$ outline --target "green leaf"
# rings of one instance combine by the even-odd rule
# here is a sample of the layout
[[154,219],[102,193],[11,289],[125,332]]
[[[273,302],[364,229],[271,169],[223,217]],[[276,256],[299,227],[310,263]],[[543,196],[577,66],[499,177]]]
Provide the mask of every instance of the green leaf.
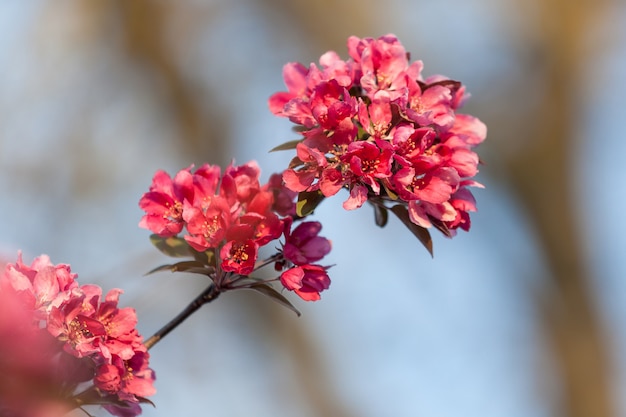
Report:
[[216,266],[215,249],[211,248],[203,252],[199,252],[190,247],[190,251],[192,252],[193,257],[204,265],[209,266],[215,268]]
[[245,287],[256,291],[269,297],[280,304],[287,308],[296,313],[298,317],[302,315],[301,314],[286,297],[285,297],[269,285],[265,283],[254,283],[247,287]]
[[268,152],[273,152],[278,151],[295,149],[298,143],[299,143],[303,140],[301,139],[297,139],[299,140],[292,140],[284,143],[273,148]]
[[377,204],[373,204],[376,225],[380,227],[385,227],[388,221],[388,211],[386,207]]
[[201,262],[197,261],[183,261],[174,264],[170,264],[162,265],[158,267],[153,269],[145,274],[148,275],[157,272],[165,271],[178,272],[183,272],[198,273],[204,275],[209,275],[215,271],[212,267],[208,267]]
[[168,256],[175,257],[187,257],[192,256],[191,249],[188,244],[183,238],[177,237],[163,237],[153,234],[150,238],[151,243],[161,252]]
[[433,244],[431,235],[427,229],[417,225],[412,222],[409,217],[408,211],[406,207],[402,205],[396,205],[390,208],[390,209],[404,224],[418,239],[424,246],[428,251],[432,258],[433,254]]
[[313,212],[325,197],[318,189],[317,191],[304,191],[299,193],[298,197],[298,201],[296,205],[296,214],[300,217],[305,217]]

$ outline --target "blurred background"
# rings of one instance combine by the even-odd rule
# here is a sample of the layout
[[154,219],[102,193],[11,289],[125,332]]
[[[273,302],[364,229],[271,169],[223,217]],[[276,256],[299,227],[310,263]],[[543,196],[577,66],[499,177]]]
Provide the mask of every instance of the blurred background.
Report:
[[182,308],[207,284],[198,276],[164,273],[144,277],[144,272],[169,261],[149,245],[149,232],[136,227],[142,214],[136,204],[158,168],[173,173],[190,164],[259,161],[266,178],[286,165],[291,153],[267,153],[270,148],[296,137],[289,122],[270,115],[266,98],[284,88],[280,70],[288,61],[313,62],[330,49],[347,59],[346,38],[396,34],[414,59],[424,60],[424,75],[441,74],[464,82],[472,96],[463,111],[479,117],[489,128],[488,139],[478,150],[485,163],[478,178],[487,188],[475,192],[479,206],[471,231],[450,240],[436,235],[434,260],[394,218],[385,230],[376,228],[370,207],[348,213],[341,210],[341,198],[324,202],[314,216],[324,224],[324,235],[333,240],[331,288],[319,303],[305,303],[288,294],[304,315],[300,318],[256,293],[230,292],[196,314],[152,350],[152,365],[157,374],[156,408],[144,407],[144,416],[170,415],[341,417],[626,417],[626,264],[623,219],[625,173],[620,156],[626,151],[622,131],[626,86],[626,3],[618,0],[447,0],[438,2],[399,0],[270,0],[190,1],[65,0],[61,1],[7,1],[0,3],[0,174],[0,250],[11,260],[20,248],[27,262],[44,252],[56,263],[70,263],[82,282],[123,288],[122,304],[137,308],[140,331],[148,337]]

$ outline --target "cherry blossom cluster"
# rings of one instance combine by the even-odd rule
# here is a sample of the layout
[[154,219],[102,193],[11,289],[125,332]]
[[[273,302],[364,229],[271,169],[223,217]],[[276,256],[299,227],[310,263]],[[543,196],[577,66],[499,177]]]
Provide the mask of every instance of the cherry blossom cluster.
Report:
[[[302,222],[292,229],[296,220],[302,220],[295,215],[295,201],[296,193],[284,187],[280,174],[273,174],[267,184],[260,185],[260,170],[255,161],[239,166],[229,165],[222,174],[220,166],[205,164],[196,169],[189,167],[178,172],[173,178],[165,171],[157,171],[148,192],[140,199],[139,206],[146,213],[138,224],[162,238],[175,237],[181,234],[183,240],[195,254],[196,263],[191,264],[197,273],[199,266],[220,290],[249,287],[259,282],[248,279],[255,270],[270,263],[274,264],[277,271],[282,271],[279,280],[285,288],[293,291],[304,300],[311,301],[320,299],[320,293],[331,285],[326,266],[314,264],[330,252],[331,244],[329,240],[319,235],[321,223],[308,221]],[[259,261],[259,249],[282,237],[284,241],[280,250],[268,261]]]
[[[270,111],[298,125],[303,138],[295,144],[296,156],[283,176],[287,188],[296,192],[318,191],[325,197],[333,196],[342,188],[349,189],[349,196],[342,206],[349,210],[359,208],[367,201],[386,209],[388,204],[400,204],[407,207],[410,221],[423,228],[434,226],[451,237],[457,229],[470,230],[469,212],[476,210],[475,201],[468,187],[481,185],[471,179],[478,171],[479,157],[471,150],[486,138],[486,126],[474,116],[456,113],[468,96],[462,83],[439,76],[422,78],[422,61],[410,62],[409,55],[394,35],[388,34],[377,39],[350,37],[347,43],[350,58],[344,61],[333,51],[321,55],[319,66],[312,64],[308,67],[300,63],[289,63],[283,67],[283,75],[288,91],[274,94],[269,100]],[[286,144],[276,149],[287,149],[291,144]]]
[[140,403],[149,402],[145,397],[153,395],[155,375],[148,365],[149,355],[140,335],[136,329],[137,319],[133,308],[118,308],[119,289],[111,290],[102,300],[102,289],[95,285],[79,285],[68,264],[53,265],[45,254],[37,258],[29,265],[24,264],[20,254],[16,263],[7,265],[0,276],[0,380],[0,415],[27,417],[42,417],[62,415],[73,409],[91,404],[102,404],[111,414],[124,417],[136,416],[141,413]]

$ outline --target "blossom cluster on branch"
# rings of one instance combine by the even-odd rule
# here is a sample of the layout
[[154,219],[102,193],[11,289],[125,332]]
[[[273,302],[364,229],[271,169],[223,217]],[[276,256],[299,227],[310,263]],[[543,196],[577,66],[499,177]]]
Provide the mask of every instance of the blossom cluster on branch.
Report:
[[[349,189],[349,196],[342,206],[349,210],[359,208],[367,201],[375,205],[378,215],[385,215],[390,203],[394,208],[393,212],[403,218],[405,206],[410,222],[422,229],[434,226],[448,236],[452,236],[458,228],[470,230],[469,212],[476,210],[474,197],[467,187],[482,185],[471,179],[477,172],[479,157],[471,150],[486,138],[486,126],[474,116],[456,113],[467,97],[466,88],[459,82],[438,75],[424,79],[421,74],[423,65],[421,61],[410,62],[409,55],[394,35],[386,35],[377,39],[350,37],[348,41],[349,59],[344,61],[334,52],[326,52],[319,60],[320,66],[289,62],[282,71],[288,91],[274,94],[268,101],[272,112],[295,123],[303,138],[277,147],[284,150],[295,146],[296,155],[283,176],[287,189],[306,194],[304,198],[310,198],[311,193],[318,193],[318,199],[335,195],[342,188]],[[417,234],[425,232],[410,225]],[[378,220],[379,225],[384,226],[385,221]]]
[[101,404],[112,414],[123,417],[135,416],[141,412],[140,403],[148,401],[144,398],[154,394],[154,372],[148,366],[149,355],[136,328],[137,318],[133,308],[118,308],[118,300],[121,290],[113,288],[102,300],[102,289],[95,285],[79,285],[68,264],[53,265],[47,256],[39,256],[29,266],[23,263],[20,255],[16,263],[7,265],[0,276],[0,399],[0,416],[43,417],[61,415],[75,408],[91,404]]
[[[201,274],[207,278],[207,287],[181,312],[145,341],[136,329],[137,319],[134,309],[117,307],[121,290],[115,288],[104,295],[97,285],[79,285],[68,265],[54,265],[44,254],[26,266],[20,256],[15,264],[7,264],[0,276],[0,417],[59,417],[74,409],[93,404],[101,405],[114,416],[133,417],[141,413],[140,403],[151,403],[146,397],[154,394],[155,373],[149,366],[148,350],[206,303],[214,301],[222,292],[247,288],[267,296],[300,314],[280,289],[292,291],[305,301],[317,301],[330,285],[329,266],[318,263],[331,251],[331,241],[320,235],[322,223],[306,219],[322,201],[344,189],[349,193],[342,207],[353,211],[367,202],[373,206],[377,226],[386,226],[389,211],[399,218],[432,254],[431,227],[452,238],[458,229],[470,230],[469,213],[477,209],[470,187],[482,187],[475,179],[480,161],[473,149],[486,138],[486,127],[478,118],[456,112],[468,96],[462,83],[441,76],[421,77],[422,61],[413,61],[393,34],[376,38],[348,38],[348,60],[342,60],[334,51],[322,55],[318,64],[288,63],[282,71],[288,91],[273,94],[268,101],[271,112],[291,120],[302,137],[273,149],[297,152],[283,172],[271,175],[267,183],[260,183],[261,170],[255,161],[222,169],[215,165],[188,166],[173,176],[159,169],[138,205],[145,212],[138,225],[152,232],[151,243],[165,255],[183,259],[151,270]],[[269,277],[259,271],[266,266],[274,266]]]
[[[284,303],[289,303],[278,293],[265,283],[274,280],[251,277],[253,272],[266,265],[273,263],[277,271],[282,271],[279,278],[282,285],[307,301],[319,300],[321,292],[329,287],[330,283],[326,266],[315,264],[331,250],[331,241],[318,235],[321,228],[320,222],[301,222],[292,230],[295,221],[302,221],[295,214],[295,193],[282,186],[280,175],[273,175],[266,184],[260,185],[260,169],[254,161],[240,166],[229,165],[222,174],[219,166],[205,164],[195,170],[191,167],[179,171],[173,178],[162,170],[155,174],[150,190],[141,197],[139,205],[146,213],[140,221],[140,226],[150,230],[163,240],[156,239],[160,246],[170,248],[174,244],[182,248],[182,256],[192,256],[195,260],[172,265],[165,268],[206,274],[219,291],[248,288],[269,292]],[[283,248],[266,260],[259,262],[259,249],[284,236]]]

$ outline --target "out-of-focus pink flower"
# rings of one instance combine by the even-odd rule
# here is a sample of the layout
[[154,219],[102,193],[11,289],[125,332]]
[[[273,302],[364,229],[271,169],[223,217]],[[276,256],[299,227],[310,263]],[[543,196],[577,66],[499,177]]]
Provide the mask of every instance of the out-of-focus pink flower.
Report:
[[[102,299],[102,290],[96,285],[84,285],[79,287],[68,265],[53,265],[45,254],[38,258],[29,266],[24,265],[20,255],[16,264],[7,265],[0,278],[0,415],[61,417],[73,408],[87,404],[113,404],[135,413],[124,415],[135,416],[141,412],[139,404],[143,397],[153,393],[154,374],[148,366],[148,353],[136,328],[137,320],[133,309],[116,307],[121,290],[113,289]],[[108,365],[117,366],[124,363],[125,373],[117,390]],[[106,394],[101,395],[102,391],[85,390],[85,384],[90,381],[97,386],[107,387]],[[134,388],[136,384],[141,384],[142,389]],[[130,385],[132,379],[139,380]]]
[[285,271],[280,275],[280,280],[284,287],[296,293],[301,298],[306,301],[316,301],[321,298],[320,293],[324,290],[329,288],[330,284],[330,279],[327,273],[327,268],[322,266],[306,264],[295,266]]
[[76,274],[71,273],[69,265],[61,264],[57,265],[53,265],[47,255],[43,255],[35,259],[30,266],[24,264],[22,260],[22,256],[19,252],[16,264],[7,264],[4,269],[3,285],[10,285],[29,306],[29,307],[43,315],[49,310],[50,306],[60,295],[78,286],[75,280]]

